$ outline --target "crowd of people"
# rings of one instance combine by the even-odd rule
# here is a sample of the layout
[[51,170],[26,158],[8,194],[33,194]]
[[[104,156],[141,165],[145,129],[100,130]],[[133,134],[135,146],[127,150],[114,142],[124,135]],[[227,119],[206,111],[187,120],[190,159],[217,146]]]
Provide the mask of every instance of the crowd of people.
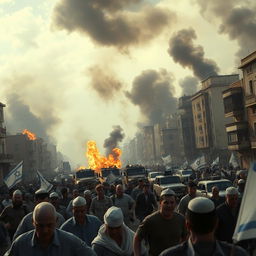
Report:
[[162,191],[158,202],[148,182],[144,180],[139,180],[136,186],[119,184],[111,186],[105,182],[97,184],[91,191],[87,186],[80,190],[75,187],[68,187],[58,184],[49,192],[43,189],[34,191],[21,187],[1,199],[0,208],[0,256],[45,255],[100,255],[105,256],[118,255],[122,256],[171,255],[251,255],[253,250],[253,241],[246,241],[239,246],[232,243],[232,239],[237,219],[244,186],[246,181],[246,177],[238,177],[233,186],[226,189],[226,194],[224,198],[220,197],[217,185],[212,187],[212,198],[203,197],[197,191],[197,185],[195,181],[190,180],[187,185],[187,194],[179,200],[174,191],[169,188]]

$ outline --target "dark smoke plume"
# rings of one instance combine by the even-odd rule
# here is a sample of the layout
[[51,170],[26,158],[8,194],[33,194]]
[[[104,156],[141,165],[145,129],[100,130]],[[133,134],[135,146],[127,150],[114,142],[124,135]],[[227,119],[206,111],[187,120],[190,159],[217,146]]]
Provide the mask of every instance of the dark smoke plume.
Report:
[[168,52],[175,62],[179,63],[184,67],[190,68],[193,72],[195,76],[202,80],[206,78],[211,75],[216,75],[219,70],[215,62],[204,57],[204,52],[203,47],[199,45],[197,46],[194,45],[193,40],[197,38],[194,30],[192,28],[188,29],[184,29],[179,31],[170,39]]
[[47,132],[51,127],[52,126],[56,124],[57,120],[53,119],[49,116],[48,120],[42,119],[34,114],[33,112],[32,114],[30,107],[23,102],[17,94],[11,94],[8,98],[6,111],[7,115],[6,122],[8,130],[14,132],[21,132],[25,129],[29,130],[37,135],[37,137],[43,138],[43,139],[48,141],[49,139]]
[[[117,0],[110,0],[106,1],[100,0],[60,0],[54,9],[53,16],[53,27],[60,29],[64,29],[70,32],[77,31],[89,35],[93,41],[101,45],[108,46],[114,46],[120,49],[124,49],[131,45],[148,42],[162,32],[163,29],[169,27],[171,20],[175,19],[175,15],[166,10],[152,6],[142,7],[139,0]],[[129,8],[134,7],[133,11],[129,10]]]
[[235,0],[225,0],[227,1],[217,0],[211,1],[197,0],[198,3],[201,9],[201,13],[206,19],[211,20],[217,19],[220,23],[220,27],[219,32],[228,35],[232,40],[236,40],[241,48],[238,50],[237,55],[240,59],[246,56],[251,52],[255,51],[256,33],[256,11],[255,13],[256,6],[256,2],[253,0],[247,0],[243,1]]
[[120,82],[116,79],[114,74],[111,74],[111,71],[105,69],[104,71],[101,67],[94,66],[89,69],[88,72],[91,78],[91,86],[103,100],[109,100],[111,99],[121,90],[122,86],[121,82]]
[[104,145],[103,145],[106,150],[106,155],[108,156],[109,154],[113,153],[112,150],[118,146],[118,143],[122,142],[122,141],[125,136],[125,135],[121,126],[117,125],[118,126],[113,126],[113,129],[108,138],[104,140]]
[[182,89],[182,94],[185,95],[192,95],[197,92],[198,88],[198,86],[199,82],[197,78],[189,76],[185,77],[184,79],[180,80],[179,84]]
[[126,96],[130,99],[133,104],[139,106],[140,110],[143,115],[151,125],[162,122],[167,115],[176,111],[177,107],[177,98],[173,97],[174,92],[174,88],[172,84],[173,80],[172,76],[165,70],[161,70],[158,72],[154,70],[146,70],[134,79],[132,89],[130,92],[126,92]]

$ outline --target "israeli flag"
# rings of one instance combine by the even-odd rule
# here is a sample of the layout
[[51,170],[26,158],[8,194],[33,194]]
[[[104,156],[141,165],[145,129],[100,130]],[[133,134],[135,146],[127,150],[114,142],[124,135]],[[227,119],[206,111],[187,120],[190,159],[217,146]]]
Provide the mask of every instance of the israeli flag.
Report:
[[250,168],[248,172],[247,180],[242,200],[238,218],[234,234],[233,235],[233,240],[236,242],[247,239],[255,239],[256,229],[256,208],[254,203],[252,202],[255,202],[256,188],[255,184],[256,176],[256,162],[252,163]]
[[219,166],[219,157],[217,157],[213,162],[211,165],[212,168],[216,166]]
[[40,189],[43,189],[47,191],[48,192],[52,189],[53,185],[46,180],[38,170],[37,172],[40,183]]
[[233,152],[232,152],[229,162],[230,165],[234,168],[240,167],[239,166],[239,165],[237,161]]
[[106,177],[106,181],[108,184],[112,184],[119,178],[112,173],[114,172],[109,172],[111,173],[107,175],[109,176]]
[[206,167],[206,162],[205,157],[204,155],[200,157],[195,160],[191,165],[192,169],[196,170],[196,171],[201,169],[202,168]]
[[167,165],[171,163],[172,161],[171,155],[169,155],[165,157],[162,157],[162,159],[165,165]]
[[4,181],[8,188],[10,189],[20,182],[22,181],[22,175],[23,161],[22,161],[4,178]]

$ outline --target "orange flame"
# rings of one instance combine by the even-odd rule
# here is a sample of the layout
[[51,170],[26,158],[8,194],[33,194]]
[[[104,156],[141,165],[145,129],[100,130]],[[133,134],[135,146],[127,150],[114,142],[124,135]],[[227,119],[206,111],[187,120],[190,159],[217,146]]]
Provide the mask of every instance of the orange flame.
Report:
[[88,169],[84,166],[79,166],[81,167],[76,168],[76,171]]
[[31,140],[36,140],[37,138],[35,134],[26,129],[24,129],[22,133],[22,134],[27,135],[28,139]]
[[121,168],[122,164],[120,159],[118,158],[120,157],[122,152],[121,149],[117,148],[114,148],[111,155],[110,153],[108,157],[101,156],[99,151],[96,145],[96,142],[94,141],[88,141],[87,144],[87,151],[86,155],[88,159],[88,162],[89,168],[95,170],[95,172],[99,173],[100,175],[101,169],[102,168],[110,168],[112,167]]

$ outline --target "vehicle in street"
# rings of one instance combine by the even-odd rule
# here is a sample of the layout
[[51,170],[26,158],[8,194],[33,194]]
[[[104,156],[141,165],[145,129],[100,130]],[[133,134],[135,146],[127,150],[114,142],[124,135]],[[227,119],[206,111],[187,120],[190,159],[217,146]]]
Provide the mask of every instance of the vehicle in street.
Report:
[[170,176],[157,176],[155,179],[155,181],[153,187],[154,192],[157,198],[159,198],[162,191],[165,189],[169,188],[173,190],[176,194],[178,198],[180,198],[185,195],[187,191],[187,187],[182,183],[181,182],[180,177],[176,176],[168,175]]
[[180,178],[182,183],[187,184],[191,176],[192,174],[193,176],[193,172],[192,169],[185,169],[187,170],[180,169],[182,170],[178,170],[177,173],[177,174]]
[[79,169],[81,170],[77,170],[74,174],[74,184],[78,186],[79,188],[84,187],[91,187],[97,183],[97,178],[95,174],[94,170],[90,169]]
[[197,188],[198,192],[205,196],[210,197],[212,196],[212,187],[217,186],[219,189],[219,194],[221,197],[225,197],[225,191],[227,187],[233,186],[232,182],[229,180],[225,179],[221,179],[219,180],[207,180],[199,181],[198,184]]
[[[107,181],[105,182],[109,182],[111,183],[118,180],[121,182],[121,176],[120,169],[116,168],[102,168],[101,170],[101,174],[98,175],[99,180],[101,183]],[[112,174],[112,176],[111,177],[108,175]]]
[[155,180],[156,176],[160,176],[164,174],[161,172],[151,172],[149,173],[148,174],[148,179],[149,183],[153,184]]
[[131,181],[139,181],[137,180],[142,179],[146,180],[147,179],[147,175],[145,167],[143,166],[138,165],[138,166],[129,165],[124,169],[123,174],[124,175],[126,184]]

